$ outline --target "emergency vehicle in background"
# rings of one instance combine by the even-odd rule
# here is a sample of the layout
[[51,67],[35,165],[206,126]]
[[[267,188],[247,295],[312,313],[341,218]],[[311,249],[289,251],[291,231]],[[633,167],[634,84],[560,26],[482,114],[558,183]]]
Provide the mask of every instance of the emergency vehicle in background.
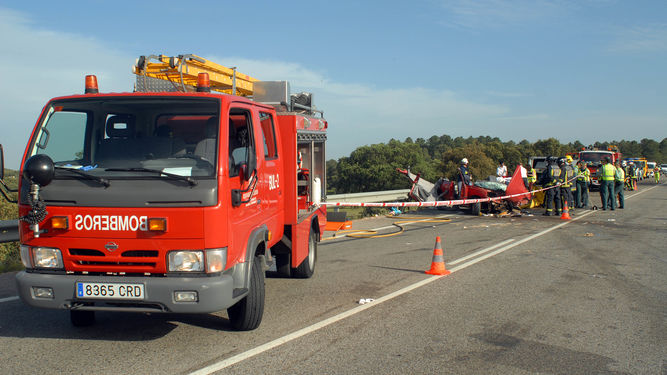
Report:
[[591,184],[590,186],[591,190],[599,189],[600,185],[597,174],[598,170],[602,166],[602,161],[605,157],[609,157],[611,163],[615,163],[616,161],[621,159],[622,155],[617,146],[610,146],[605,150],[600,150],[596,148],[590,147],[582,149],[578,154],[578,159],[586,163],[586,165],[590,172]]
[[635,166],[636,176],[638,180],[642,180],[648,176],[648,162],[646,158],[642,157],[631,157],[622,159],[628,163],[632,162]]
[[96,76],[85,77],[85,94],[53,98],[43,108],[23,155],[19,199],[21,258],[26,270],[16,275],[20,298],[30,306],[68,310],[74,326],[92,325],[95,311],[209,313],[227,309],[230,323],[238,331],[258,328],[263,315],[265,271],[274,264],[279,274],[302,278],[312,277],[315,268],[317,244],[326,224],[326,210],[317,203],[326,198],[325,145],[328,124],[308,93],[291,94],[288,82],[262,82],[194,55],[167,56],[140,56],[134,68],[137,80],[133,93],[99,93]]

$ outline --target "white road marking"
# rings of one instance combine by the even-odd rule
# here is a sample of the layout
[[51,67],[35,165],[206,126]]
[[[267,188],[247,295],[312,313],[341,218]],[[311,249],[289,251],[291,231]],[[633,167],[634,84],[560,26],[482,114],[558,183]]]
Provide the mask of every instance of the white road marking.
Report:
[[[265,352],[313,332],[399,296],[438,280],[444,276],[433,276],[381,297],[370,303],[358,306],[334,316],[249,350],[205,367],[201,369],[191,373],[191,375],[208,375],[226,368],[259,354]],[[571,220],[566,221],[547,229],[502,247],[499,249],[450,269],[451,273],[459,271],[488,258],[499,254],[533,239],[534,239],[597,212],[598,211],[589,211],[577,216]],[[514,241],[513,238],[479,251],[475,254],[482,254],[510,242]],[[471,257],[467,256],[448,263],[450,264],[457,264]],[[633,194],[629,198],[650,190],[658,186],[654,186],[641,192]]]
[[484,253],[505,245],[516,240],[512,239],[509,239],[507,240],[491,246],[487,248],[468,255],[453,261],[447,262],[448,265],[454,265],[475,257]]
[[0,303],[8,302],[17,300],[20,298],[17,296],[11,296],[13,297],[0,298]]

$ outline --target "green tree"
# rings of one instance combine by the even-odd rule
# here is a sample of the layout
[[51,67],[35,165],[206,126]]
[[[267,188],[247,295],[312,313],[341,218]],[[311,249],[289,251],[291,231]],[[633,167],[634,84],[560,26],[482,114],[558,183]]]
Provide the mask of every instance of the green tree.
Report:
[[491,175],[495,175],[496,161],[489,157],[485,146],[475,141],[472,143],[455,148],[444,153],[443,158],[443,165],[445,176],[451,180],[456,180],[461,159],[466,158],[469,160],[469,170],[474,180],[485,180]]

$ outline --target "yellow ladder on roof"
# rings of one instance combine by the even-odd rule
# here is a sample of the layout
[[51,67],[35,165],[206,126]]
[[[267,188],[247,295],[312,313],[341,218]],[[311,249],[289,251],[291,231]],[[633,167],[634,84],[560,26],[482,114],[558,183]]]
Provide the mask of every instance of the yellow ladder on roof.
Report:
[[254,83],[259,80],[247,75],[237,72],[235,68],[230,68],[217,64],[195,55],[187,54],[174,57],[159,55],[140,56],[133,68],[133,73],[139,76],[144,76],[169,81],[182,91],[188,91],[193,87],[197,87],[198,73],[208,73],[211,86],[211,90],[241,96],[252,96]]

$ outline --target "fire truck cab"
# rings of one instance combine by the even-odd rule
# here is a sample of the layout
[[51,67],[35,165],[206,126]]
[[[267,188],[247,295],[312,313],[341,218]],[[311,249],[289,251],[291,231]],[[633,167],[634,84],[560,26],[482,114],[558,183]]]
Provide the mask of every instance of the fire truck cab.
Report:
[[[175,85],[171,79],[146,77],[147,61],[142,59],[135,93],[98,93],[96,77],[86,77],[86,94],[54,98],[45,105],[24,153],[19,198],[21,257],[26,269],[16,275],[21,299],[30,306],[70,310],[72,324],[79,326],[93,324],[95,311],[210,313],[227,309],[230,324],[238,330],[251,330],[260,325],[263,313],[265,271],[273,265],[282,275],[307,278],[314,273],[318,241],[326,223],[326,211],[318,203],[325,198],[325,148],[327,121],[309,103],[299,104],[299,97],[291,97],[287,82],[253,82],[250,98],[239,95],[236,71],[229,81],[215,84],[232,93],[209,92],[209,74],[217,79],[214,72],[197,74],[197,85]],[[185,72],[194,62],[211,69],[216,65],[191,54],[175,58],[151,57]],[[147,79],[154,84],[162,80],[163,89],[148,90]]]
[[607,150],[601,150],[592,147],[584,148],[579,152],[579,160],[584,162],[589,170],[591,178],[591,184],[590,186],[591,190],[599,190],[600,186],[600,183],[598,179],[598,171],[601,167],[603,158],[608,158],[612,164],[621,158],[622,155],[616,146],[609,146]]

